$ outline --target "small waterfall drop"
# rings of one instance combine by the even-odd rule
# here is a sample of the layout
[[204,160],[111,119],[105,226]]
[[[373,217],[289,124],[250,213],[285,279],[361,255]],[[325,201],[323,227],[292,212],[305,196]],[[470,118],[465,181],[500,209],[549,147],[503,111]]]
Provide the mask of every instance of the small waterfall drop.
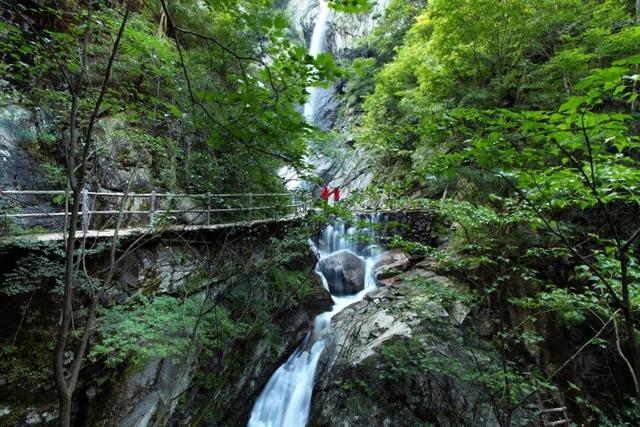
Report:
[[[304,427],[308,420],[316,368],[322,352],[326,346],[331,318],[348,306],[363,299],[366,294],[376,287],[372,273],[373,267],[378,257],[383,251],[378,244],[379,239],[377,227],[379,219],[378,215],[370,215],[363,218],[370,223],[368,227],[359,230],[353,227],[347,227],[341,220],[327,227],[321,235],[317,247],[320,257],[315,270],[320,277],[325,288],[329,289],[327,280],[321,272],[319,266],[323,259],[339,251],[349,250],[365,261],[365,274],[364,289],[354,295],[340,296],[332,295],[334,305],[330,311],[318,315],[314,321],[314,326],[303,342],[282,366],[273,374],[253,407],[248,427]],[[358,243],[355,238],[358,232],[365,234],[365,244]]]

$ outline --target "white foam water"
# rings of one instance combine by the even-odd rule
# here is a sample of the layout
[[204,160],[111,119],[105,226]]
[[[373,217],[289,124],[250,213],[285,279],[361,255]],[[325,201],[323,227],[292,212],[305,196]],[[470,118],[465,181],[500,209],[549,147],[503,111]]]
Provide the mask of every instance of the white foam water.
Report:
[[[308,421],[317,364],[326,345],[332,317],[348,306],[363,299],[365,295],[376,287],[372,274],[373,267],[382,250],[378,243],[377,225],[380,218],[376,215],[365,217],[370,226],[362,230],[346,227],[344,223],[338,222],[327,227],[322,234],[317,247],[321,258],[316,267],[316,272],[320,277],[325,288],[329,289],[327,280],[318,269],[322,259],[342,250],[349,250],[365,261],[365,288],[355,295],[339,296],[332,295],[334,305],[330,311],[318,315],[314,321],[314,326],[303,342],[282,366],[273,374],[253,407],[248,427],[304,427]],[[367,244],[359,244],[354,237],[358,231],[366,235]]]

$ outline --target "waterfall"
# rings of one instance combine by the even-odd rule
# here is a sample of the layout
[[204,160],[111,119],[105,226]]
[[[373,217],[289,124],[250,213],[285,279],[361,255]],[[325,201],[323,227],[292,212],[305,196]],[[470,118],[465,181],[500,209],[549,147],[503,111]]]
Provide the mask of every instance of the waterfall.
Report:
[[[320,238],[317,247],[320,257],[315,270],[320,277],[325,288],[329,291],[329,283],[320,270],[322,260],[340,251],[348,250],[364,261],[365,268],[364,281],[364,289],[354,295],[332,295],[334,305],[330,311],[318,315],[314,320],[314,326],[305,339],[283,365],[278,368],[269,380],[252,409],[248,427],[304,427],[308,420],[316,368],[322,352],[327,344],[331,318],[348,306],[360,300],[376,286],[371,272],[375,263],[382,250],[378,245],[377,225],[379,221],[378,215],[371,215],[364,218],[370,225],[363,230],[358,230],[339,221],[325,229]],[[325,42],[330,12],[329,5],[325,1],[320,0],[320,9],[316,19],[308,52],[314,57],[325,51]],[[304,107],[304,115],[308,123],[322,127],[320,116],[324,104],[329,101],[333,90],[316,87],[308,88],[310,96]],[[367,235],[366,244],[358,243],[355,238],[358,231]],[[339,275],[343,267],[338,266],[334,272]],[[297,185],[296,177],[292,176],[290,181]]]
[[[378,244],[379,238],[376,224],[380,223],[378,215],[369,215],[363,218],[370,224],[364,230],[348,227],[341,221],[327,227],[323,232],[317,245],[320,258],[315,271],[320,277],[325,288],[329,289],[327,278],[320,272],[320,264],[323,259],[339,251],[349,250],[365,261],[365,276],[364,289],[354,295],[340,296],[332,295],[334,305],[330,311],[318,315],[314,321],[314,326],[303,342],[282,366],[273,374],[253,407],[248,427],[304,427],[308,420],[316,368],[322,352],[326,346],[331,318],[348,306],[363,299],[366,294],[375,288],[375,281],[372,275],[372,269],[382,249]],[[358,243],[354,238],[358,231],[366,235],[365,244]]]
[[[309,54],[314,57],[321,53],[325,52],[325,45],[326,33],[328,25],[330,10],[328,3],[323,0],[319,0],[319,6],[320,10],[316,19],[309,47]],[[309,94],[309,98],[304,106],[304,116],[308,123],[319,125],[318,114],[322,105],[332,92],[328,89],[317,87],[308,88]]]
[[[314,27],[308,50],[309,54],[314,57],[321,53],[325,52],[325,47],[326,35],[331,11],[327,2],[323,0],[319,0],[319,11],[314,23]],[[314,87],[308,87],[309,96],[304,106],[303,113],[307,123],[323,127],[319,115],[322,111],[322,107],[330,100],[334,90],[330,88]],[[288,190],[294,190],[305,186],[305,184],[299,177],[297,171],[293,168],[288,166],[284,166],[277,172],[285,181],[285,185]],[[308,156],[305,156],[305,162],[308,162]]]

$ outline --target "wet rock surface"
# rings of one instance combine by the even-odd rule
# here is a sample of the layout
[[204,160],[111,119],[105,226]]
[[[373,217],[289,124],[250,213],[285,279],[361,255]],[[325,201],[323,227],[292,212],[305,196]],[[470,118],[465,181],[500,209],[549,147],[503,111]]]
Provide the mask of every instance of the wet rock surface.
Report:
[[29,156],[25,150],[25,146],[37,140],[37,131],[31,112],[21,107],[9,105],[0,109],[0,188],[5,189],[41,189],[46,184],[46,180],[41,169],[36,161]]
[[320,263],[320,269],[327,280],[331,293],[338,296],[355,294],[364,288],[365,272],[365,264],[364,260],[348,250],[342,250],[324,258]]
[[[23,107],[16,105],[8,105],[0,108],[0,190],[52,190],[54,186],[49,182],[39,161],[29,154],[29,149],[35,147],[38,140],[38,132],[37,123],[33,113]],[[0,212],[17,213],[44,213],[52,211],[51,197],[42,195],[14,195],[0,198]],[[25,228],[39,226],[49,227],[58,226],[62,223],[54,218],[41,217],[29,219],[15,219],[6,224],[0,223],[0,235],[9,232],[11,228],[17,227]]]

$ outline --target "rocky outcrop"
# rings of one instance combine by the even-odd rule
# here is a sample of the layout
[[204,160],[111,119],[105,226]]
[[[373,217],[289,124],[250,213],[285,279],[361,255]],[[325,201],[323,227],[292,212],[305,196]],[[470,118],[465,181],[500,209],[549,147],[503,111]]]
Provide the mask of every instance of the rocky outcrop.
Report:
[[324,276],[327,280],[331,293],[338,296],[355,294],[364,288],[365,272],[365,261],[349,250],[342,250],[324,258],[320,262],[320,269]]
[[[124,376],[118,387],[118,392],[110,401],[103,414],[110,421],[110,425],[144,427],[164,418],[173,412],[178,402],[174,398],[184,392],[191,382],[194,368],[194,360],[183,361],[169,357],[155,359],[146,364],[143,369]],[[94,402],[98,396],[95,388],[90,387],[86,392],[88,405],[101,406],[102,402]],[[98,419],[92,422],[98,423]]]
[[396,275],[400,269],[403,271],[409,266],[410,260],[403,250],[399,249],[393,249],[382,254],[377,260],[372,269],[374,279],[379,280],[386,279]]
[[[402,274],[384,279],[379,289],[341,312],[332,319],[330,340],[321,358],[318,370],[310,425],[340,427],[374,426],[459,425],[472,425],[480,419],[483,425],[499,425],[486,398],[484,385],[471,379],[464,373],[476,369],[475,363],[485,364],[495,356],[481,340],[468,337],[468,329],[483,321],[479,313],[470,313],[463,301],[445,297],[460,287],[447,278],[418,266]],[[396,251],[383,262],[390,265],[402,259],[402,255]],[[473,322],[468,321],[469,317],[475,317]]]
[[[73,416],[78,425],[133,426],[176,424],[185,425],[203,413],[224,419],[224,425],[245,425],[253,401],[271,375],[304,339],[316,315],[331,308],[334,302],[313,269],[317,257],[313,251],[306,251],[257,285],[249,276],[239,284],[232,279],[243,275],[268,274],[259,263],[273,256],[272,240],[283,239],[285,227],[253,229],[250,234],[239,230],[213,232],[191,240],[188,234],[178,241],[151,239],[132,247],[116,272],[116,282],[103,297],[102,306],[106,312],[115,305],[137,307],[140,297],[149,302],[158,297],[183,301],[188,298],[197,299],[209,291],[211,300],[219,298],[219,306],[235,321],[242,322],[242,316],[260,316],[245,330],[239,330],[238,336],[230,337],[219,351],[192,349],[190,360],[185,360],[186,351],[168,356],[146,353],[145,357],[116,365],[105,364],[109,356],[91,359],[81,371],[79,388],[75,394]],[[47,292],[56,285],[39,283],[35,292],[0,298],[0,319],[5,327],[0,339],[10,343],[16,333],[15,347],[18,354],[30,354],[34,357],[17,360],[10,354],[3,354],[0,362],[0,425],[54,425],[57,420],[57,401],[50,370],[51,350],[48,345],[55,337],[55,325],[59,310],[57,294],[54,298]],[[31,246],[3,252],[0,279],[4,277],[35,249]],[[85,264],[88,271],[103,271],[108,263],[109,254],[97,251],[87,258]],[[75,328],[84,328],[83,300],[78,298],[74,315]],[[193,376],[196,370],[204,376],[211,372],[217,373],[202,387],[202,378]],[[146,345],[145,338],[138,338],[130,344],[135,347]],[[91,351],[102,338],[97,334],[91,338]],[[98,333],[105,333],[104,323],[98,323]],[[236,295],[229,297],[231,287],[235,285]],[[161,326],[166,316],[155,317]],[[29,313],[20,330],[24,311]],[[69,364],[74,358],[70,350],[67,357]],[[206,243],[198,244],[205,237]]]
[[[59,141],[60,136],[48,129],[49,123],[46,115],[39,110],[33,112],[18,104],[10,104],[0,108],[0,190],[62,190],[64,181],[61,147],[59,143],[51,144],[51,140]],[[94,137],[96,146],[97,159],[94,172],[86,185],[87,190],[99,192],[128,191],[148,192],[156,187],[166,186],[175,181],[175,162],[166,162],[172,156],[167,151],[153,156],[149,148],[152,144],[142,144],[135,142],[136,129],[119,117],[104,117],[97,124]],[[44,214],[63,211],[62,202],[51,195],[12,195],[8,197],[0,197],[0,213]],[[50,217],[44,215],[40,217],[18,218],[7,221],[0,220],[0,235],[24,231],[34,227],[58,229],[62,226],[62,216]],[[92,209],[106,211],[119,210],[121,199],[111,196],[92,196],[89,201]],[[149,198],[129,198],[124,210],[132,211],[148,209]],[[143,215],[128,215],[123,226],[148,225],[149,219]],[[94,215],[91,219],[92,227],[98,228],[113,225],[108,216]],[[190,206],[202,202],[186,201]],[[159,203],[158,210],[166,208]]]
[[389,207],[386,200],[379,200],[377,205],[366,206],[365,208],[376,208],[384,210],[385,219],[388,225],[385,230],[385,234],[397,234],[407,240],[420,243],[427,246],[438,246],[447,240],[443,236],[442,230],[444,225],[438,219],[435,212],[421,209],[413,210],[385,210],[385,206]]
[[329,44],[329,51],[339,57],[344,57],[350,55],[350,51],[357,47],[357,45],[361,38],[369,34],[383,16],[386,8],[391,0],[374,0],[369,2],[370,6],[367,12],[355,14],[347,13],[336,13],[330,23],[330,28],[328,36]]
[[[28,151],[36,147],[38,140],[38,132],[34,115],[26,109],[18,105],[8,105],[0,108],[0,190],[49,190],[54,189],[44,172],[42,167]],[[45,213],[52,210],[52,197],[40,195],[13,195],[9,197],[0,197],[0,212],[15,213]],[[11,232],[14,227],[58,226],[62,223],[54,218],[42,217],[28,220],[22,219],[15,219],[8,223],[3,223],[0,219],[0,235]]]
[[148,148],[142,144],[135,144],[135,133],[125,121],[116,116],[104,118],[98,122],[98,126],[96,130],[96,144],[101,154],[97,163],[97,184],[99,188],[111,191],[122,191],[126,189],[130,191],[150,191],[152,187],[151,179],[153,158]]

